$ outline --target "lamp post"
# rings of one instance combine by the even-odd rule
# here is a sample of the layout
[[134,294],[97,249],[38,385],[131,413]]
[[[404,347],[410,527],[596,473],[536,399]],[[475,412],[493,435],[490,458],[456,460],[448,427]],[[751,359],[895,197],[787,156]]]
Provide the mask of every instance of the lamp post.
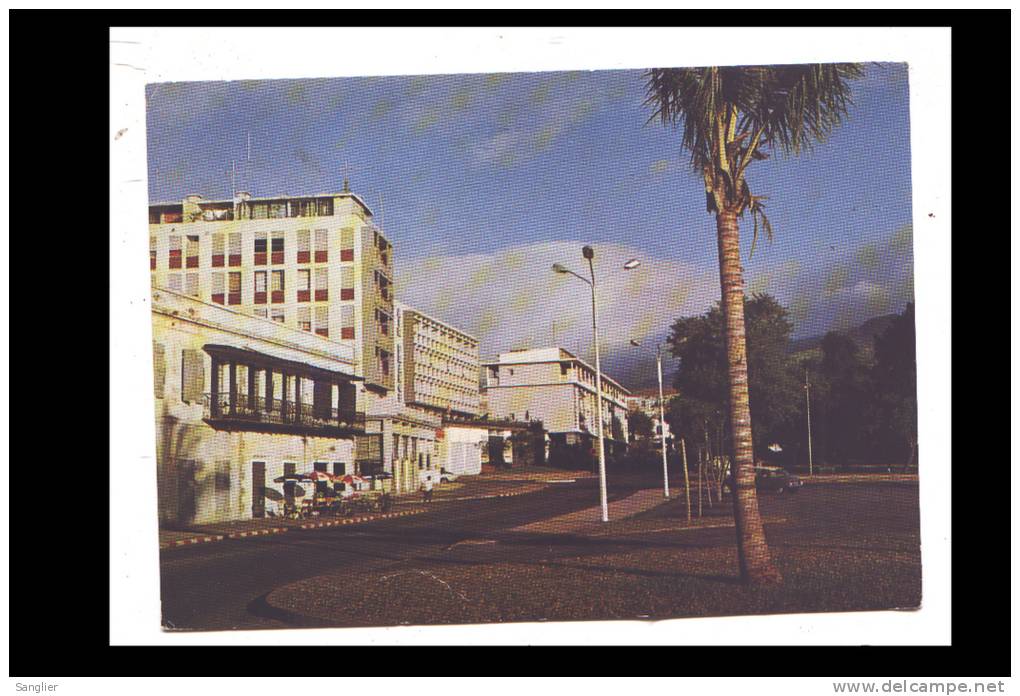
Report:
[[[592,306],[592,319],[596,374],[596,381],[598,436],[598,450],[601,512],[603,522],[609,522],[608,511],[605,459],[602,388],[597,313],[597,293],[593,262],[594,252],[591,246],[585,245],[582,249],[583,256],[588,262],[590,274],[590,280],[570,270],[558,263],[553,263],[552,270],[557,273],[572,275],[589,285],[591,290]],[[624,264],[624,268],[632,268],[641,263],[633,259]]]
[[664,497],[669,500],[669,486],[668,477],[665,424],[664,411],[663,381],[662,374],[662,345],[658,344],[654,353],[649,349],[644,347],[638,340],[631,339],[630,344],[635,347],[644,348],[649,354],[653,354],[656,360],[657,366],[659,402],[661,439],[661,446],[663,473]]

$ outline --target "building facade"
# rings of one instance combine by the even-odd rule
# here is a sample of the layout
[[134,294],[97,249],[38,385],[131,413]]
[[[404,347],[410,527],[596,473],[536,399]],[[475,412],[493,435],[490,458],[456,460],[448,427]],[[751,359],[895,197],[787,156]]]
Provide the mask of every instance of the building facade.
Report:
[[232,200],[208,200],[193,194],[180,202],[151,204],[149,208],[150,269],[155,286],[313,334],[352,350],[357,373],[363,377],[367,388],[383,394],[394,388],[393,247],[372,220],[372,212],[357,194],[346,192],[311,196],[255,198],[243,193]]
[[369,432],[378,439],[384,470],[392,473],[394,490],[401,493],[417,491],[424,476],[438,476],[443,468],[456,465],[462,473],[478,473],[480,469],[480,447],[469,446],[462,441],[474,434],[465,435],[457,425],[451,432],[444,422],[450,417],[475,417],[479,410],[479,359],[477,339],[450,325],[402,303],[394,302],[395,388],[384,396],[370,395],[367,403]]
[[[501,353],[496,361],[482,363],[485,370],[484,393],[489,412],[495,418],[529,421],[540,420],[549,434],[551,451],[561,446],[587,445],[598,434],[596,380],[595,369],[562,347],[551,347]],[[626,395],[630,392],[603,373],[602,378],[603,403],[602,418],[607,454],[613,455],[625,450],[628,436]]]
[[273,480],[287,473],[303,473],[316,470],[339,474],[356,473],[356,441],[365,433],[364,391],[356,374],[353,349],[317,335],[155,285],[152,291],[154,386],[159,517],[161,525],[189,525],[264,517],[285,501],[294,502],[314,492],[291,483],[278,485]]
[[[630,411],[640,411],[652,419],[653,433],[652,440],[656,443],[660,442],[664,432],[668,443],[672,437],[668,422],[660,424],[659,394],[658,387],[636,390],[625,399]],[[679,394],[674,389],[663,389],[664,410],[668,411],[670,400]]]

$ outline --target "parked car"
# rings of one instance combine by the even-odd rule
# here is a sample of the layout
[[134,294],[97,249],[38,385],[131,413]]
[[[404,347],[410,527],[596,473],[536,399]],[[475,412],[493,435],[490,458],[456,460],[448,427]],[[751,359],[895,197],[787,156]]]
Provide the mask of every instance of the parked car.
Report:
[[[773,492],[777,493],[796,492],[803,486],[803,481],[798,477],[779,467],[757,466],[754,468],[755,476],[756,490],[760,492]],[[733,488],[732,481],[732,474],[725,479],[723,486],[726,491],[732,492]]]
[[450,472],[444,468],[440,468],[440,483],[446,483],[456,481],[459,476],[460,475]]

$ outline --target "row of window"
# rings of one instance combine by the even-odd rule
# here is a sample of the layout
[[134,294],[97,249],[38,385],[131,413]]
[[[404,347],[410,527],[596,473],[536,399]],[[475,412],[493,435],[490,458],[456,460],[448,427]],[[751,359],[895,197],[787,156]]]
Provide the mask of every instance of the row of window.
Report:
[[[297,297],[298,302],[329,301],[329,275],[327,267],[319,267],[314,269],[297,269]],[[286,287],[284,270],[254,271],[254,304],[284,303]],[[213,273],[211,277],[211,299],[214,303],[236,305],[241,304],[242,271]],[[167,274],[167,288],[193,296],[200,296],[200,275],[196,273],[178,274]],[[354,269],[341,269],[341,285],[339,299],[343,301],[354,300]]]
[[[200,263],[200,246],[199,235],[168,235],[168,265],[169,269],[198,268]],[[210,263],[211,267],[240,266],[242,262],[242,233],[215,233],[211,235],[211,250]],[[257,232],[253,241],[254,265],[279,265],[285,263],[286,242],[284,232],[271,233]],[[324,263],[329,261],[328,229],[315,230],[313,251],[311,230],[300,230],[296,232],[297,263]],[[342,262],[354,262],[354,232],[352,228],[341,229],[339,257]],[[157,238],[150,235],[150,268],[155,270],[157,263]]]

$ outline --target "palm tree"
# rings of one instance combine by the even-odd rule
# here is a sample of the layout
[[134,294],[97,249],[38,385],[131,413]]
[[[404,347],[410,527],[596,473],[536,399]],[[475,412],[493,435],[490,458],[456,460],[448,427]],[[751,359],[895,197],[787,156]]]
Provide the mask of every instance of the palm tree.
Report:
[[745,583],[781,582],[781,576],[773,564],[765,538],[755,492],[744,317],[744,283],[740,256],[738,219],[749,211],[754,223],[751,254],[757,241],[759,226],[771,241],[773,230],[764,211],[764,196],[751,194],[744,174],[753,161],[766,159],[772,149],[794,154],[825,138],[844,116],[851,101],[849,83],[864,74],[860,64],[810,64],[806,65],[656,69],[646,71],[647,103],[655,109],[650,118],[675,127],[682,123],[682,144],[691,154],[691,166],[704,180],[707,212],[715,214],[723,312],[725,317],[734,482],[734,512],[741,577]]

